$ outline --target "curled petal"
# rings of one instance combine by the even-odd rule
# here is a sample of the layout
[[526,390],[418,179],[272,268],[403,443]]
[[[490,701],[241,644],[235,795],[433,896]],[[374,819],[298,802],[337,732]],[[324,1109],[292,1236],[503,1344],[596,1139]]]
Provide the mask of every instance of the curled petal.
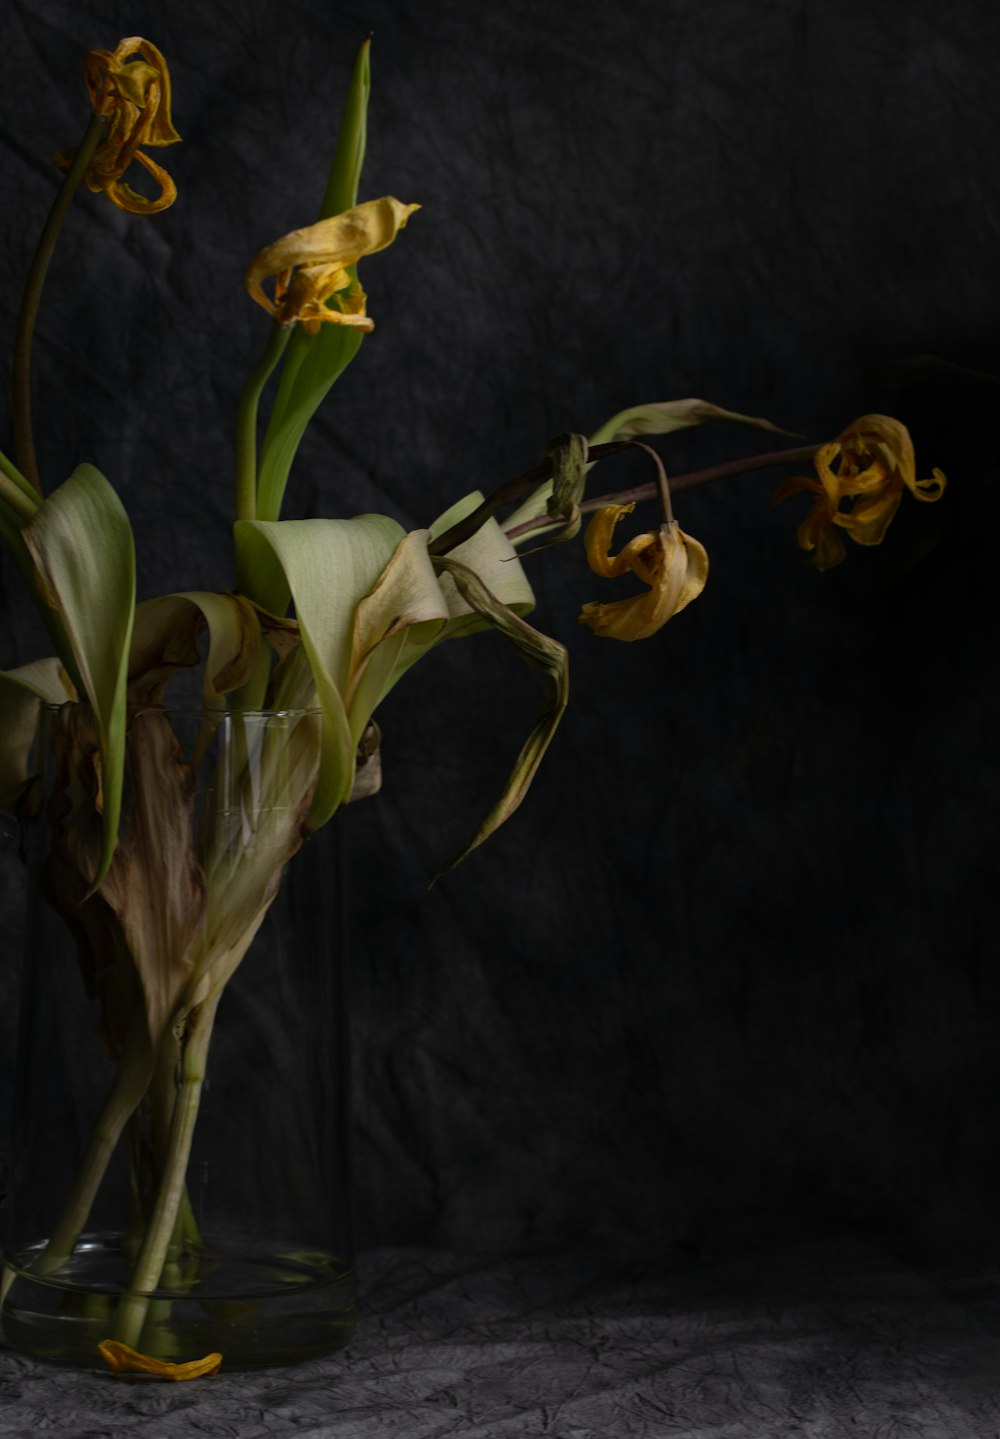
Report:
[[[83,178],[91,192],[104,192],[118,208],[132,214],[147,215],[166,210],[176,197],[176,188],[170,176],[143,153],[139,146],[162,146],[180,141],[170,115],[170,78],[165,59],[157,48],[141,37],[129,37],[120,41],[114,52],[93,49],[84,59],[84,76],[94,113],[108,121],[108,132],[95,151]],[[151,199],[137,193],[121,180],[134,160],[142,164],[159,185],[159,194]],[[62,171],[68,171],[78,151],[70,148],[53,155],[53,161]]]
[[915,459],[912,440],[906,426],[892,417],[879,414],[861,416],[839,435],[837,443],[853,477],[875,461],[880,461],[885,472],[884,483],[898,476],[910,489],[915,481]]
[[[338,265],[303,267],[276,277],[273,315],[279,325],[284,326],[300,321],[307,333],[315,333],[323,322],[337,324],[370,332],[375,324],[365,313],[365,293],[347,270]],[[333,301],[333,306],[327,304],[328,299]]]
[[177,194],[176,185],[172,178],[163,168],[139,150],[134,157],[150,174],[160,187],[159,196],[149,198],[136,192],[122,180],[115,181],[104,187],[106,195],[119,210],[135,215],[149,215],[159,213],[168,208],[174,203]]
[[[120,41],[110,59],[108,70],[109,85],[123,98],[148,112],[143,143],[149,146],[161,146],[179,142],[181,138],[173,126],[171,114],[171,82],[166,60],[157,47],[142,37],[129,37]],[[108,52],[92,52],[103,55]],[[137,55],[145,58],[134,59]]]
[[824,495],[816,500],[807,515],[798,528],[796,534],[799,547],[810,553],[810,561],[818,570],[823,571],[838,565],[845,559],[846,551],[842,539],[834,527],[834,513]]
[[836,440],[821,447],[815,455],[817,481],[798,477],[784,481],[771,495],[774,505],[796,493],[807,490],[817,497],[797,533],[799,546],[812,552],[812,564],[822,570],[841,563],[846,554],[838,530],[846,532],[860,545],[880,544],[907,488],[918,500],[935,501],[942,495],[947,479],[937,468],[930,479],[918,481],[912,440],[906,426],[890,416],[870,413],[851,423]]
[[915,480],[910,487],[912,493],[918,500],[934,502],[941,497],[947,482],[946,475],[936,466],[932,471],[931,478],[923,480]]
[[840,458],[839,442],[831,442],[821,447],[815,457],[814,462],[820,483],[827,496],[830,505],[834,508],[839,504],[841,493],[841,483],[839,475],[833,468],[834,463]]
[[591,521],[584,541],[590,567],[602,577],[612,578],[630,571],[651,588],[635,596],[610,603],[592,602],[584,605],[578,619],[599,635],[626,641],[648,638],[701,593],[708,577],[708,556],[702,544],[682,531],[676,522],[664,523],[657,531],[635,537],[616,557],[607,554],[618,520],[634,506],[604,506]]
[[[363,256],[375,253],[389,246],[419,205],[401,203],[393,197],[387,196],[360,205],[308,227],[293,231],[266,247],[252,260],[243,280],[250,296],[283,326],[299,321],[343,323],[366,330],[374,327],[363,314],[363,291],[354,291],[350,269]],[[272,301],[263,288],[263,281],[275,276],[275,297]],[[346,299],[331,311],[325,303],[342,291]]]
[[773,492],[771,498],[772,505],[778,505],[795,494],[806,492],[821,495],[825,493],[825,487],[817,481],[806,477],[789,477],[780,483]]
[[881,494],[860,497],[849,512],[836,514],[833,521],[837,526],[847,531],[854,541],[862,545],[873,546],[881,543],[902,499],[903,489],[901,485],[892,490],[887,490]]
[[101,1342],[97,1348],[108,1367],[117,1374],[129,1371],[146,1374],[153,1377],[176,1381],[184,1381],[217,1374],[222,1364],[222,1354],[213,1353],[201,1359],[178,1364],[159,1360],[142,1354],[118,1341],[109,1339]]
[[658,537],[653,533],[637,536],[625,546],[618,556],[608,554],[613,542],[614,530],[621,519],[635,509],[635,503],[623,505],[608,505],[597,511],[588,526],[584,540],[588,563],[594,572],[604,578],[617,578],[632,570],[636,555],[646,547],[658,544]]

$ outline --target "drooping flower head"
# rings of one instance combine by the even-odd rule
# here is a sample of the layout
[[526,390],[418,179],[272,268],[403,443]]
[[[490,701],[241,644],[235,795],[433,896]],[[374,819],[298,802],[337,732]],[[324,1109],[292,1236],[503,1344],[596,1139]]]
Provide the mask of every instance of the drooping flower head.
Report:
[[609,554],[618,521],[635,508],[634,504],[612,505],[597,510],[587,529],[584,543],[591,570],[605,578],[614,578],[632,572],[650,588],[635,596],[608,603],[591,602],[584,605],[578,619],[598,635],[628,641],[650,637],[703,591],[708,575],[708,555],[699,541],[685,534],[674,520],[666,521],[656,531],[644,533],[630,540],[616,557]]
[[796,533],[800,548],[811,552],[811,562],[822,571],[843,562],[846,552],[839,530],[843,530],[857,543],[870,546],[880,544],[907,488],[920,501],[937,501],[945,489],[946,476],[935,468],[930,479],[918,480],[912,440],[905,425],[891,417],[877,414],[861,416],[834,441],[822,446],[815,456],[816,477],[793,477],[782,482],[771,497],[774,505],[804,490],[817,498]]
[[[172,123],[170,108],[170,78],[165,59],[158,48],[140,36],[122,39],[113,52],[93,49],[84,59],[84,79],[95,114],[108,120],[108,132],[98,144],[83,179],[92,192],[104,192],[116,207],[131,214],[146,215],[163,212],[176,199],[176,186],[166,171],[147,156],[139,146],[165,146],[181,140]],[[145,167],[160,189],[153,199],[139,194],[122,179],[133,160]],[[53,156],[54,163],[63,171],[69,170],[78,151],[69,148]]]
[[[248,292],[283,328],[300,321],[307,333],[315,333],[324,322],[371,332],[375,325],[366,312],[366,294],[349,270],[363,257],[388,247],[420,205],[402,203],[389,195],[354,207],[342,213],[287,234],[260,252],[250,264],[243,279]],[[264,290],[263,282],[272,277],[276,280],[273,300]]]

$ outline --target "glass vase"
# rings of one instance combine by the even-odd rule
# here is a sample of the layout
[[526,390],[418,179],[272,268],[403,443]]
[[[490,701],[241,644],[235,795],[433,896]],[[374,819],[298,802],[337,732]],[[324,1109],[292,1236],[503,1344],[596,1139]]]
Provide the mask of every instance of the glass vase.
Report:
[[301,842],[320,749],[320,717],[313,711],[238,715],[170,713],[157,706],[129,710],[121,836],[112,869],[96,894],[89,892],[100,846],[102,796],[93,722],[85,705],[68,705],[45,713],[39,746],[42,769],[25,829],[29,898],[9,1190],[3,1235],[2,1328],[8,1342],[40,1359],[82,1366],[100,1364],[98,1344],[113,1338],[157,1360],[179,1363],[220,1352],[226,1370],[288,1363],[336,1350],[351,1339],[355,1311],[348,1160],[347,1041],[344,899],[336,820]]

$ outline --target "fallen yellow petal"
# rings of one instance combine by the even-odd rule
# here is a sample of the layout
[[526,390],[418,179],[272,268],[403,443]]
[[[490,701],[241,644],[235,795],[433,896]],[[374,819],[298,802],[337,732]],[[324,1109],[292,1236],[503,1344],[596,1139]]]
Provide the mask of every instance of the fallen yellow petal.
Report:
[[213,1353],[201,1359],[178,1364],[159,1360],[139,1353],[121,1342],[109,1339],[101,1342],[98,1347],[103,1360],[114,1373],[119,1374],[130,1371],[172,1381],[184,1381],[217,1374],[222,1364],[222,1354]]

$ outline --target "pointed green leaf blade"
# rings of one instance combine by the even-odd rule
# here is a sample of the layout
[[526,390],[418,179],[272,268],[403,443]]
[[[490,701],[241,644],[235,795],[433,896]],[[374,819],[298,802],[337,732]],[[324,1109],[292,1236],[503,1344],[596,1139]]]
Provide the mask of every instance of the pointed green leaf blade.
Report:
[[323,219],[342,213],[356,204],[365,155],[367,138],[367,112],[371,90],[371,35],[360,46],[346,96],[328,181],[318,218]]
[[[258,486],[257,518],[267,521],[278,520],[290,469],[306,428],[328,391],[358,353],[363,333],[339,326],[323,325],[315,335],[308,335],[297,325],[287,347],[279,386],[261,450]],[[319,216],[322,220],[341,213],[356,204],[366,147],[368,104],[371,90],[370,37],[363,44],[356,61],[341,118],[333,161]]]
[[590,437],[590,445],[596,445],[619,439],[628,439],[636,436],[663,434],[713,421],[743,425],[791,438],[792,433],[761,417],[750,416],[723,408],[698,398],[688,398],[669,402],[656,402],[630,407],[614,415]]
[[84,463],[46,499],[22,535],[34,559],[40,588],[47,602],[60,618],[85,697],[91,703],[97,727],[102,770],[103,830],[101,858],[93,884],[96,889],[108,871],[117,839],[124,776],[126,680],[135,604],[135,561],[132,535],[126,512],[111,485],[96,468]]

